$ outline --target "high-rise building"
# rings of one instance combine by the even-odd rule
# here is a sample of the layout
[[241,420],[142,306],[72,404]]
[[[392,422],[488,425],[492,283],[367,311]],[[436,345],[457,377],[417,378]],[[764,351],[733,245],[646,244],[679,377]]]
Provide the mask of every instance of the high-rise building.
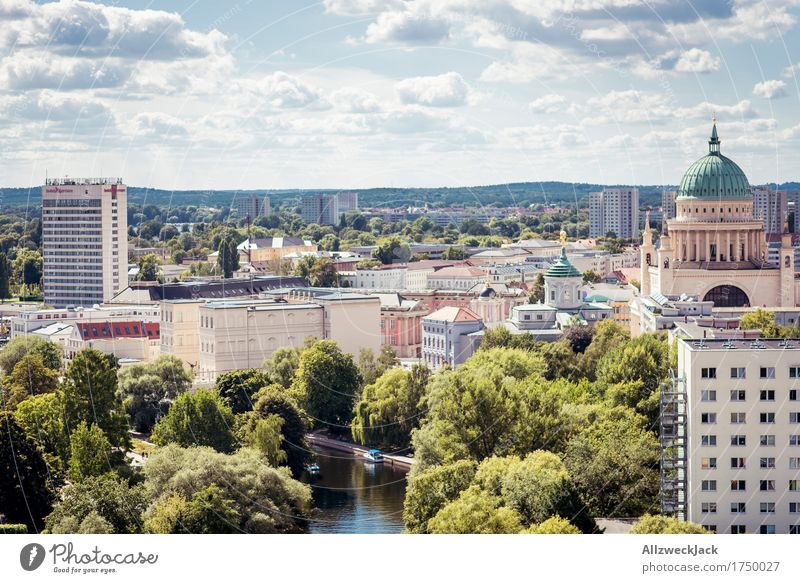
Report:
[[664,389],[661,395],[662,511],[675,514],[719,533],[800,534],[800,369],[800,343],[796,340],[682,339],[678,342],[678,369],[672,386]]
[[89,306],[106,301],[128,285],[127,268],[128,253],[127,232],[127,189],[120,179],[96,178],[48,179],[42,190],[42,211],[44,282],[44,298],[46,303],[54,307]]
[[751,188],[754,206],[754,217],[763,221],[765,233],[780,233],[784,232],[784,223],[787,219],[788,207],[787,192],[783,190],[774,190],[768,185],[764,186],[755,186]]
[[800,208],[800,190],[787,191],[787,213],[789,212],[793,213],[793,220],[791,225],[793,233],[800,233]]
[[661,199],[662,215],[662,220],[667,220],[675,218],[676,214],[676,201],[677,192],[673,191],[663,190]]
[[358,210],[358,192],[342,192],[337,194],[338,206],[339,213],[350,211]]
[[260,216],[268,216],[270,213],[270,199],[266,196],[246,196],[244,197],[237,197],[234,203],[234,207],[237,212],[237,218],[249,218],[251,221]]
[[589,209],[590,237],[601,237],[612,231],[618,238],[631,239],[638,237],[639,231],[638,225],[639,219],[639,188],[607,188],[600,192],[589,193]]
[[315,195],[306,195],[302,197],[301,206],[302,219],[308,224],[331,225],[339,224],[339,208],[337,195],[333,194],[317,194]]

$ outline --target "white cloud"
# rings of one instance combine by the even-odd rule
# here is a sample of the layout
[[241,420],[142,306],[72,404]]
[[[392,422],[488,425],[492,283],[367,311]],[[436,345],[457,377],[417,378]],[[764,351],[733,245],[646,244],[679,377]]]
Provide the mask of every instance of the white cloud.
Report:
[[340,15],[354,16],[378,13],[391,8],[397,8],[402,6],[402,0],[324,0],[323,3],[327,12]]
[[530,102],[528,106],[531,112],[536,113],[553,113],[561,109],[561,105],[565,102],[565,98],[561,95],[557,94],[547,94]]
[[767,99],[773,99],[783,97],[787,95],[786,90],[786,83],[781,80],[768,80],[755,84],[753,91],[755,96]]
[[137,136],[152,137],[160,139],[166,139],[185,136],[189,134],[186,122],[173,116],[160,112],[145,112],[135,115],[132,121],[134,130]]
[[466,103],[470,94],[470,87],[459,73],[449,72],[438,76],[418,77],[402,80],[394,86],[402,103],[424,105],[438,107],[460,106]]
[[682,52],[675,63],[674,69],[679,72],[696,73],[708,73],[716,71],[720,68],[720,59],[714,56],[708,51],[696,48],[692,48],[687,51]]
[[131,75],[131,66],[116,59],[103,60],[95,59],[78,59],[53,55],[46,59],[32,51],[25,50],[4,58],[0,63],[0,84],[7,89],[14,90],[42,89],[46,88],[63,90],[118,87],[125,83]]
[[337,110],[349,113],[365,113],[380,111],[380,105],[376,96],[369,92],[355,88],[342,88],[331,93],[328,99]]
[[318,90],[297,77],[284,72],[278,71],[262,79],[256,83],[255,92],[257,97],[266,101],[271,107],[281,109],[306,107],[320,102],[320,94]]

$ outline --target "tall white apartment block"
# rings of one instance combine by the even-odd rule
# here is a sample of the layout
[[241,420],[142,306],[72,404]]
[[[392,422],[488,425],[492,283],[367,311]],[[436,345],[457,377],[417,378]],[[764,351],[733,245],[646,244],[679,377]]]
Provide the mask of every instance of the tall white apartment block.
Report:
[[[704,339],[700,340],[678,340],[678,362],[677,387],[685,387],[685,424],[669,427],[670,415],[662,411],[662,447],[666,435],[683,434],[686,443],[685,462],[675,461],[672,450],[664,448],[666,463],[662,460],[662,467],[685,465],[685,518],[720,533],[800,534],[800,352],[800,340],[742,340]],[[662,473],[662,493],[671,487],[681,489],[680,480],[665,479]]]
[[787,191],[787,212],[793,212],[793,232],[800,233],[800,212],[797,211],[800,210],[800,191],[796,190]]
[[339,213],[356,210],[358,210],[358,192],[342,192],[337,194],[338,208]]
[[237,212],[237,218],[247,218],[252,220],[260,216],[268,216],[270,213],[270,199],[266,196],[245,196],[243,197],[237,197],[235,201],[234,206]]
[[639,231],[638,225],[639,213],[639,188],[607,188],[602,191],[589,194],[589,209],[590,237],[601,237],[612,231],[616,236],[626,239],[633,239],[638,237]]
[[331,225],[339,224],[339,205],[338,196],[334,194],[317,194],[315,195],[303,195],[301,202],[301,212],[303,220],[308,224]]
[[784,233],[784,223],[787,219],[788,213],[788,201],[787,192],[782,190],[775,190],[768,186],[755,186],[751,188],[754,204],[754,216],[764,222],[765,233]]
[[676,217],[676,201],[677,192],[673,191],[663,190],[661,199],[662,215],[662,220],[668,220]]
[[98,178],[48,179],[42,190],[42,212],[44,279],[44,298],[46,303],[53,307],[87,306],[103,303],[128,285],[127,268],[128,253],[127,232],[127,188],[120,179]]

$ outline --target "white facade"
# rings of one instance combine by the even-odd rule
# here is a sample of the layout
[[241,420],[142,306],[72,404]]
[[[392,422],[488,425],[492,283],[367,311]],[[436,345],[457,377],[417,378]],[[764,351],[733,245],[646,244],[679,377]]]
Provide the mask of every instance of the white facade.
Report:
[[351,287],[356,288],[383,290],[401,290],[405,289],[406,283],[406,276],[407,270],[405,264],[401,267],[397,267],[368,269],[358,269],[353,272],[348,272],[343,279],[349,282]]
[[233,206],[237,212],[237,218],[245,218],[254,219],[260,216],[268,216],[270,213],[270,199],[266,196],[245,196],[241,197],[237,197]]
[[479,345],[481,337],[470,335],[484,329],[484,323],[477,314],[466,308],[450,307],[444,307],[422,318],[422,358],[429,368],[436,370],[445,365],[454,368],[464,362],[472,355]]
[[30,334],[55,322],[61,322],[72,323],[76,321],[119,321],[135,319],[151,322],[159,321],[160,307],[157,305],[151,305],[143,304],[135,306],[101,306],[89,308],[69,309],[50,309],[30,310],[9,318],[11,338]]
[[589,209],[590,237],[599,237],[604,236],[609,232],[614,232],[618,238],[631,239],[638,237],[639,231],[638,225],[639,217],[639,188],[607,188],[602,191],[589,194]]
[[678,340],[678,379],[685,379],[686,399],[686,518],[720,533],[800,533],[800,360],[800,345],[799,341],[765,340],[714,340]]
[[49,179],[42,189],[42,237],[45,303],[55,307],[90,306],[110,299],[128,284],[127,265],[128,255],[127,226],[127,187],[118,179],[65,179]]

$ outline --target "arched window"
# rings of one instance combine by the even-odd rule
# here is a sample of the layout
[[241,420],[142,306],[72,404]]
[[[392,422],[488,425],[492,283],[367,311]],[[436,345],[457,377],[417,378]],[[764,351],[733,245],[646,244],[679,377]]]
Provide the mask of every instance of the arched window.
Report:
[[664,267],[665,269],[669,269],[669,259],[665,259],[664,263]]
[[713,301],[715,307],[740,307],[749,306],[750,303],[746,293],[736,286],[728,285],[722,285],[712,288],[705,296],[703,301]]
[[790,256],[787,255],[784,260],[785,267],[788,268],[791,266],[791,261]]
[[651,265],[651,255],[652,254],[648,253],[646,255],[646,263],[648,266]]

